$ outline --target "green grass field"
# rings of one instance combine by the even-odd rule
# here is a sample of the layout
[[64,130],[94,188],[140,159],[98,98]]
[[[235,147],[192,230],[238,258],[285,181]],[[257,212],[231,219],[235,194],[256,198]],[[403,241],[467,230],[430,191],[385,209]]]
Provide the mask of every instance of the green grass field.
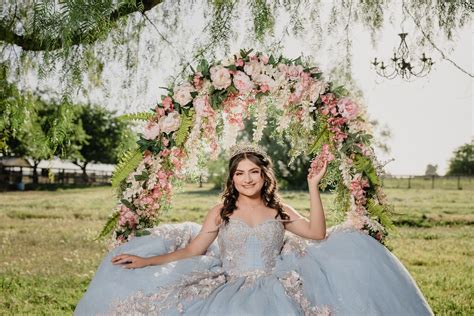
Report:
[[[0,194],[0,243],[1,247],[0,266],[0,314],[41,314],[54,315],[71,314],[87,286],[106,250],[105,241],[94,241],[116,200],[110,187],[95,188],[61,190],[53,192],[13,192]],[[392,233],[388,241],[388,245],[411,273],[437,315],[474,315],[473,253],[474,231],[473,190],[409,189],[386,189],[387,195],[396,208],[397,214],[393,217],[399,228],[396,233]],[[219,200],[219,192],[188,186],[186,192],[177,194],[175,198],[175,210],[163,216],[163,222],[201,221],[207,210]],[[308,212],[309,203],[305,192],[282,192],[284,200],[304,213]],[[331,206],[333,196],[323,193],[323,201],[327,209]],[[337,219],[327,211],[329,226]]]

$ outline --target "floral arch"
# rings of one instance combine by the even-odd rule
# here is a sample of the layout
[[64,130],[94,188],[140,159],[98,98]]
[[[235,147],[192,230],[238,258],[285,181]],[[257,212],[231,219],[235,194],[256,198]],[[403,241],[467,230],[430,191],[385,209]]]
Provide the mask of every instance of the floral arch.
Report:
[[272,120],[275,125],[274,136],[290,139],[292,157],[302,154],[313,155],[330,161],[326,183],[331,182],[336,188],[336,209],[346,214],[343,225],[351,226],[363,231],[383,243],[388,230],[392,225],[389,215],[391,211],[380,185],[379,176],[383,169],[375,158],[371,143],[370,127],[365,118],[363,108],[351,98],[343,87],[336,87],[323,79],[318,67],[309,67],[299,59],[291,60],[281,57],[277,58],[250,51],[241,51],[228,59],[210,64],[203,59],[184,84],[168,88],[168,92],[150,112],[126,115],[130,119],[146,119],[146,125],[138,143],[138,150],[127,152],[117,167],[111,183],[119,188],[119,202],[99,236],[105,236],[112,232],[115,244],[123,243],[131,237],[149,233],[145,229],[155,225],[162,210],[170,207],[173,183],[183,177],[184,173],[196,171],[198,152],[204,148],[209,149],[211,158],[216,158],[220,150],[229,148],[234,144],[245,119],[252,117],[256,121],[252,141],[258,143],[268,122]]

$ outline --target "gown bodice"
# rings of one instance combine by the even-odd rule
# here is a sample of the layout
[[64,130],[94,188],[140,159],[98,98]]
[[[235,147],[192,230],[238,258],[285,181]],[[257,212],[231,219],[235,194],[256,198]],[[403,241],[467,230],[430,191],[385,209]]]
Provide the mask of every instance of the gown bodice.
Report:
[[230,218],[228,223],[221,226],[218,236],[218,242],[223,270],[230,276],[240,276],[249,273],[260,272],[264,274],[269,272],[275,267],[276,258],[280,253],[283,246],[285,231],[283,224],[278,219],[269,219],[253,227],[242,220],[237,218]]

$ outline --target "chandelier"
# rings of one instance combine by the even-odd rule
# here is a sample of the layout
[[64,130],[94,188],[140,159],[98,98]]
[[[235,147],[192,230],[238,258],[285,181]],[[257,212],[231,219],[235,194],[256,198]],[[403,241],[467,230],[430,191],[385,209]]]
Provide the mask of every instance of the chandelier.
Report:
[[381,61],[379,62],[377,58],[374,58],[373,65],[377,74],[380,76],[390,79],[400,76],[405,80],[409,81],[413,77],[424,77],[430,72],[431,68],[434,63],[430,57],[426,57],[425,52],[420,59],[421,63],[418,65],[413,65],[410,61],[409,51],[408,46],[405,40],[408,34],[409,33],[399,33],[401,40],[400,44],[396,52],[395,52],[388,65]]

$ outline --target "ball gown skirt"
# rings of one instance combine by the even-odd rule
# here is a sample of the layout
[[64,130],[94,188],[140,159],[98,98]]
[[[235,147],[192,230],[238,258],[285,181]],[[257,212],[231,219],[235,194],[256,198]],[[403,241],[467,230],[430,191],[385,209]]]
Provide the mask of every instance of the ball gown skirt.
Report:
[[228,224],[219,227],[218,237],[204,255],[181,260],[162,265],[135,269],[127,269],[111,263],[112,257],[121,253],[133,254],[146,257],[163,254],[186,246],[200,231],[201,225],[194,223],[166,224],[150,229],[151,235],[135,238],[109,252],[100,265],[85,294],[76,308],[74,315],[316,315],[433,315],[431,309],[409,273],[397,258],[373,238],[355,230],[338,225],[329,229],[325,239],[318,241],[307,240],[285,231],[283,224],[279,220],[271,219],[252,227],[241,220],[232,217]]

